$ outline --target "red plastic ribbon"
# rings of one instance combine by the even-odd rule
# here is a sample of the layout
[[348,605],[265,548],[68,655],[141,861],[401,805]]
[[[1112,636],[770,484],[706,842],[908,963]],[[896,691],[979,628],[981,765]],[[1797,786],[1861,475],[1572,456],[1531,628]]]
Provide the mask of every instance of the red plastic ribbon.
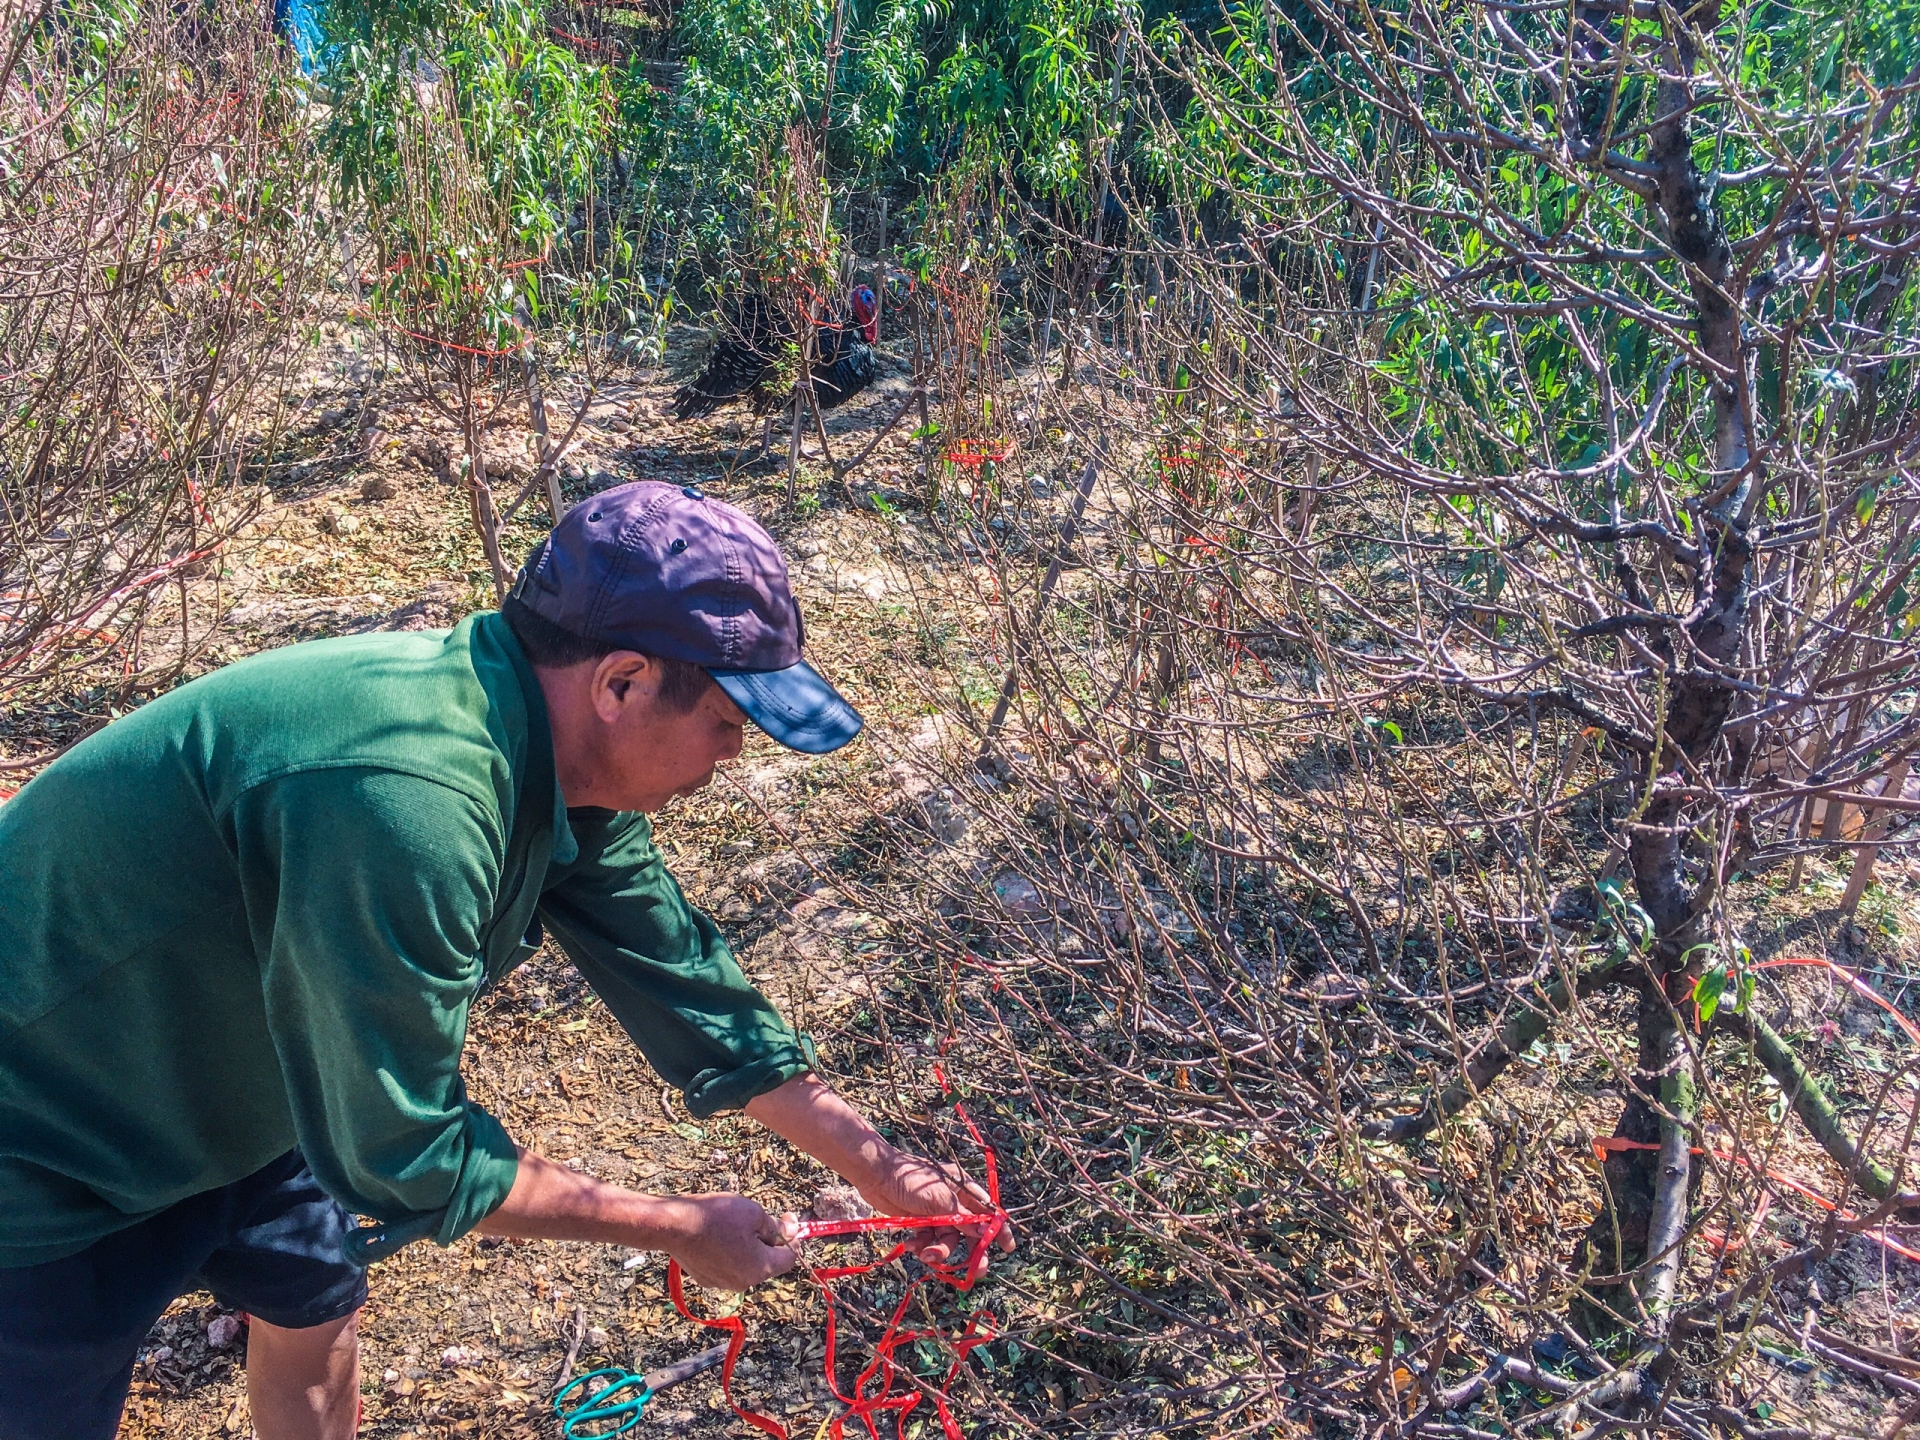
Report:
[[1920,1044],[1920,1029],[1892,1004],[1854,973],[1823,957],[1781,957],[1752,964],[1749,968],[1759,970],[1786,967],[1806,967],[1823,968],[1844,980],[1861,996],[1886,1011],[1916,1044]]
[[728,1336],[728,1348],[722,1364],[722,1381],[723,1393],[729,1405],[741,1419],[779,1440],[790,1440],[786,1428],[777,1421],[759,1413],[745,1409],[735,1400],[732,1391],[732,1378],[736,1364],[745,1342],[744,1321],[737,1315],[710,1318],[694,1314],[687,1305],[684,1294],[682,1268],[677,1260],[670,1260],[668,1271],[669,1296],[676,1309],[686,1318],[701,1326],[726,1332]]
[[[964,1440],[949,1403],[948,1392],[973,1349],[995,1338],[994,1317],[986,1311],[975,1312],[960,1335],[949,1337],[934,1329],[914,1330],[901,1328],[910,1304],[927,1277],[917,1277],[908,1286],[874,1346],[874,1355],[846,1392],[841,1390],[836,1370],[838,1314],[831,1281],[863,1275],[892,1263],[907,1252],[903,1241],[874,1262],[809,1270],[826,1303],[824,1368],[830,1390],[842,1408],[822,1429],[833,1440],[844,1440],[848,1421],[858,1421],[872,1440],[880,1440],[879,1415],[893,1414],[896,1436],[904,1440],[907,1418],[930,1392],[902,1379],[909,1374],[897,1361],[896,1352],[921,1340],[947,1341],[957,1353],[931,1397],[946,1440]],[[982,1152],[992,1210],[925,1217],[875,1216],[857,1219],[807,1221],[800,1225],[795,1242],[876,1232],[960,1228],[977,1232],[965,1264],[925,1262],[928,1275],[963,1292],[970,1290],[986,1270],[993,1243],[1010,1223],[1001,1205],[995,1156],[962,1106],[954,1107]],[[722,1364],[722,1388],[728,1404],[743,1421],[777,1440],[791,1440],[785,1426],[768,1416],[745,1408],[733,1396],[732,1376],[745,1342],[745,1324],[739,1315],[709,1318],[694,1314],[686,1304],[680,1263],[669,1261],[668,1293],[676,1309],[693,1323],[728,1334],[728,1350]],[[936,1077],[947,1086],[937,1066]]]
[[426,344],[438,346],[449,351],[472,355],[489,360],[496,359],[515,354],[525,347],[530,337],[524,337],[512,345],[501,348],[481,348],[464,345],[409,330],[402,326],[394,325],[396,330],[414,340]]
[[965,1212],[945,1215],[924,1217],[906,1217],[879,1215],[850,1219],[800,1221],[793,1238],[801,1241],[873,1232],[941,1228],[980,1227],[988,1224],[995,1218],[991,1213]]
[[[1730,1150],[1708,1150],[1694,1145],[1689,1153],[1696,1156],[1709,1154],[1723,1163],[1739,1165],[1796,1193],[1828,1211],[1837,1213],[1842,1220],[1854,1220],[1858,1218],[1852,1211],[1840,1211],[1835,1202],[1806,1185],[1778,1171],[1760,1166]],[[1660,1143],[1633,1140],[1625,1137],[1610,1136],[1592,1139],[1591,1143],[1596,1159],[1604,1163],[1610,1154],[1632,1151],[1660,1151]],[[1901,1243],[1883,1230],[1856,1232],[1907,1259],[1920,1263],[1920,1253]],[[1771,1195],[1763,1191],[1758,1211],[1747,1229],[1751,1236],[1770,1209]],[[1736,1249],[1745,1241],[1733,1242],[1727,1237],[1721,1237],[1715,1248]],[[1714,1245],[1716,1237],[1710,1232],[1705,1238]]]

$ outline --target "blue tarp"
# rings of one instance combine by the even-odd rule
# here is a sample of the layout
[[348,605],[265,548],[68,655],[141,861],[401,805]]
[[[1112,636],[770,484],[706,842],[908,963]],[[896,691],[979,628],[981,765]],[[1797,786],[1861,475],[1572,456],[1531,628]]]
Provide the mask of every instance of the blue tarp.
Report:
[[324,40],[320,17],[325,0],[275,0],[275,23],[292,48],[304,73],[310,76],[319,73]]

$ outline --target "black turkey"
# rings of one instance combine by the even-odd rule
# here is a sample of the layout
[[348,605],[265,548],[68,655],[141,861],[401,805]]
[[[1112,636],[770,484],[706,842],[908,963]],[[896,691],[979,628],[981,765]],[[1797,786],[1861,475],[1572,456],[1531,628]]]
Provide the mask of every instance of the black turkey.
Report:
[[819,326],[811,373],[816,401],[822,412],[838,406],[873,382],[878,371],[873,346],[878,340],[877,300],[873,291],[863,284],[853,291],[850,298],[854,324]]
[[[682,420],[707,415],[736,399],[750,399],[756,412],[763,413],[784,402],[786,396],[770,394],[765,386],[791,336],[789,319],[762,293],[755,290],[741,300],[701,374],[674,396],[674,418]],[[877,299],[869,287],[861,284],[850,295],[851,323],[829,320],[818,324],[812,370],[816,400],[823,410],[833,408],[873,382],[877,368],[872,346],[878,339]]]
[[761,385],[774,368],[787,336],[786,322],[763,293],[752,290],[737,304],[701,374],[675,394],[674,418],[682,420],[708,415],[734,399],[753,397],[756,412],[770,407]]

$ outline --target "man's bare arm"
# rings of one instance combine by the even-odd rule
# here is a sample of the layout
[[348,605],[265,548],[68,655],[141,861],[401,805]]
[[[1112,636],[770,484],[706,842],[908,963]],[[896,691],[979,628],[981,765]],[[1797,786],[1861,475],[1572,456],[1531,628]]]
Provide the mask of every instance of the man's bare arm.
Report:
[[[791,1269],[795,1261],[791,1227],[745,1196],[718,1194],[678,1197],[648,1195],[601,1181],[521,1148],[515,1182],[506,1200],[476,1228],[485,1233],[523,1238],[593,1241],[668,1252],[701,1284],[739,1290]],[[876,1211],[897,1216],[992,1213],[990,1197],[956,1170],[900,1151],[818,1077],[806,1074],[750,1101],[745,1112],[852,1183]],[[966,1243],[959,1231],[932,1231],[909,1238],[917,1253],[931,1262],[947,1259]],[[1014,1249],[1012,1236],[1004,1231],[996,1242],[1004,1252]]]
[[[877,1212],[903,1216],[993,1212],[993,1206],[985,1191],[954,1169],[904,1152],[885,1139],[870,1122],[814,1074],[801,1075],[748,1102],[745,1113],[836,1172],[854,1186]],[[959,1231],[924,1232],[910,1243],[923,1260],[947,1260],[965,1241]],[[1013,1236],[1003,1229],[996,1243],[1004,1253],[1014,1250]]]
[[476,1227],[484,1233],[522,1238],[594,1241],[664,1251],[679,1260],[689,1275],[703,1285],[742,1290],[791,1268],[795,1262],[788,1230],[757,1203],[743,1196],[719,1194],[679,1197],[651,1196],[604,1182],[520,1148],[518,1172],[508,1197]]

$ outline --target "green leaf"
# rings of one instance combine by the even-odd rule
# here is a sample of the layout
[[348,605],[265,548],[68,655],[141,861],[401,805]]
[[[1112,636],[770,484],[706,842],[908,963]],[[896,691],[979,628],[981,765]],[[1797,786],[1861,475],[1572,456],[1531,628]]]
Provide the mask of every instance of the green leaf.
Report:
[[1625,908],[1625,916],[1635,931],[1636,948],[1645,949],[1650,945],[1655,935],[1655,926],[1650,915],[1637,903],[1629,902]]
[[1729,978],[1726,966],[1720,965],[1703,973],[1696,982],[1693,997],[1699,1022],[1704,1025],[1712,1020],[1721,1002]]

